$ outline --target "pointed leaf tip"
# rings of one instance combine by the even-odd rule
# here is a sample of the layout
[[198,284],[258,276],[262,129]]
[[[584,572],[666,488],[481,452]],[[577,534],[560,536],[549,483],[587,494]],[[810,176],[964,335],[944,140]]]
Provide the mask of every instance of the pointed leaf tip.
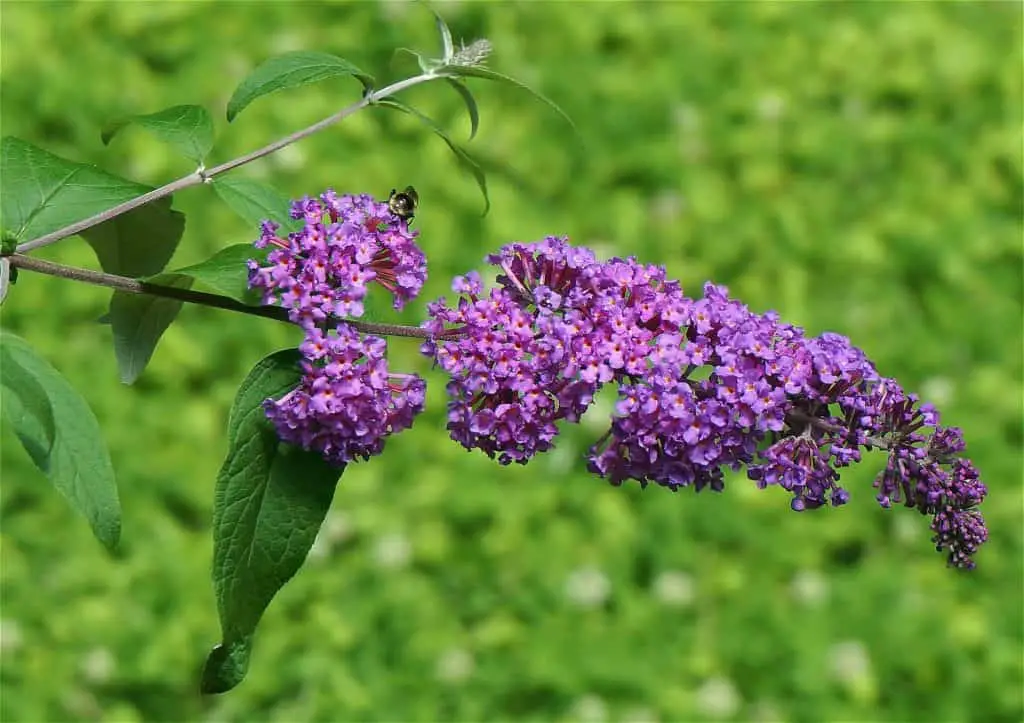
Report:
[[466,106],[470,119],[471,127],[469,140],[473,139],[477,133],[479,121],[479,111],[474,97],[466,85],[457,79],[449,78],[445,78],[448,83],[460,96]]
[[244,679],[248,670],[252,647],[252,636],[248,636],[240,640],[218,644],[209,653],[203,668],[200,685],[200,692],[205,695],[212,695],[225,693],[238,686]]

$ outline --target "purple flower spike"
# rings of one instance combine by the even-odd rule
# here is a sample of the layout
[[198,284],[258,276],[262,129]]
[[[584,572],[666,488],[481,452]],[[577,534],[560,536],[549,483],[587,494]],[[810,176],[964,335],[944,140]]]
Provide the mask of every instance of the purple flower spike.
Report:
[[363,337],[347,324],[340,323],[334,332],[324,334],[320,329],[309,330],[301,347],[303,376],[299,386],[279,400],[267,400],[263,405],[281,440],[321,453],[330,463],[341,465],[357,459],[366,459],[381,452],[388,436],[411,426],[415,416],[424,409],[425,383],[415,375],[390,374],[384,354],[385,340],[371,336]]
[[808,338],[801,329],[782,323],[776,313],[757,314],[729,296],[726,288],[706,283],[702,299],[691,299],[658,267],[641,265],[633,258],[598,262],[587,249],[573,249],[562,239],[549,237],[536,244],[510,244],[487,260],[499,269],[496,288],[486,291],[476,272],[457,278],[452,289],[461,296],[452,308],[443,299],[428,306],[431,319],[423,325],[433,336],[421,349],[451,376],[448,427],[453,438],[468,449],[478,448],[503,463],[524,462],[551,447],[561,420],[577,422],[603,384],[616,383],[619,397],[608,430],[589,451],[588,469],[618,486],[630,479],[666,487],[723,490],[725,469],[744,469],[760,488],[776,486],[789,492],[793,511],[847,504],[850,493],[839,485],[840,470],[861,460],[862,449],[888,449],[889,462],[875,484],[883,508],[900,501],[932,517],[933,543],[948,554],[950,565],[967,568],[988,534],[978,508],[987,491],[970,462],[959,457],[965,448],[960,430],[938,427],[938,412],[878,373],[866,355],[838,333]]
[[263,290],[263,304],[278,304],[288,309],[290,319],[304,328],[322,327],[330,317],[357,318],[363,314],[368,283],[376,282],[393,294],[395,308],[401,308],[418,294],[426,278],[426,258],[414,241],[418,233],[409,231],[406,222],[391,215],[386,203],[376,202],[369,195],[339,196],[329,189],[317,199],[307,197],[293,203],[291,217],[305,222],[303,229],[283,239],[276,236],[277,224],[263,222],[260,237],[255,243],[256,248],[271,248],[265,266],[254,260],[249,261],[249,287]]
[[[550,238],[535,244],[512,244],[488,259],[504,272],[498,278],[501,286],[486,292],[476,272],[455,279],[452,289],[461,295],[456,307],[449,307],[443,299],[427,307],[431,318],[423,325],[434,337],[422,345],[422,352],[450,375],[448,425],[452,438],[468,449],[478,448],[504,464],[525,463],[537,453],[550,449],[558,430],[554,422],[561,419],[577,420],[590,404],[599,385],[612,376],[602,372],[595,345],[596,331],[579,310],[585,300],[576,291],[581,269],[594,258],[571,247],[562,239]],[[442,338],[454,329],[459,334],[452,338]]]

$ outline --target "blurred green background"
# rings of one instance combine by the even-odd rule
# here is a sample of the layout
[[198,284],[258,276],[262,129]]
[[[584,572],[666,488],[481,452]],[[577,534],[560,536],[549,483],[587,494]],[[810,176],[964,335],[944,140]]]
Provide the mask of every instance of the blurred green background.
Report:
[[[601,410],[528,467],[503,468],[446,440],[443,386],[407,339],[390,343],[395,363],[428,375],[430,409],[378,459],[349,468],[308,564],[271,606],[262,624],[249,677],[234,693],[204,700],[196,694],[197,669],[219,634],[210,582],[212,487],[226,448],[225,420],[236,387],[257,359],[297,338],[284,325],[208,309],[186,308],[134,388],[118,385],[108,328],[94,323],[109,303],[106,291],[24,273],[1,312],[3,325],[25,337],[80,389],[100,419],[119,478],[125,517],[122,551],[111,559],[31,464],[6,423],[2,439],[0,717],[5,721],[74,720],[338,721],[515,720],[645,721],[752,720],[1021,721],[1022,703],[1022,131],[1021,6],[1017,3],[458,3],[438,4],[458,39],[490,38],[496,48],[490,67],[518,77],[557,101],[577,122],[583,147],[555,115],[521,91],[473,82],[482,110],[481,134],[469,146],[487,167],[494,209],[482,219],[482,199],[439,140],[406,116],[370,110],[242,171],[295,197],[325,189],[378,194],[412,182],[422,194],[417,224],[431,264],[424,302],[448,292],[448,282],[504,242],[564,233],[604,255],[629,254],[664,265],[696,295],[706,278],[723,284],[757,311],[772,309],[811,332],[838,331],[866,350],[883,372],[937,404],[946,424],[961,426],[991,494],[985,508],[992,535],[971,575],[949,571],[929,543],[928,519],[903,509],[879,510],[870,487],[880,456],[843,477],[854,498],[847,508],[794,515],[785,495],[735,477],[722,495],[610,487],[585,473],[581,455],[602,430]],[[409,3],[4,3],[2,9],[2,132],[156,186],[193,170],[141,131],[129,129],[104,149],[99,129],[113,117],[185,103],[204,103],[218,118],[217,164],[311,123],[359,97],[356,81],[337,80],[260,99],[228,127],[222,112],[237,81],[269,55],[299,48],[333,52],[388,80],[415,70],[394,48],[438,49],[428,11]],[[189,220],[175,267],[256,236],[203,187],[174,198]],[[464,140],[469,125],[454,93],[429,84],[404,96]],[[67,239],[41,255],[76,265],[97,266],[81,239]]]

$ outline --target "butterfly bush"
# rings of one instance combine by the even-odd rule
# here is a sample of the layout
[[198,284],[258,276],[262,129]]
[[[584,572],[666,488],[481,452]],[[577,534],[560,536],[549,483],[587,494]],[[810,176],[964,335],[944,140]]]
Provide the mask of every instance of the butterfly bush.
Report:
[[878,502],[886,508],[898,501],[932,517],[933,542],[953,566],[969,569],[988,534],[978,507],[987,491],[970,461],[959,456],[965,449],[960,429],[941,427],[937,411],[880,374],[866,356],[843,336],[829,332],[813,338],[771,313],[755,314],[720,286],[705,284],[701,298],[688,298],[661,267],[639,264],[634,258],[598,261],[590,251],[570,246],[565,238],[549,237],[535,244],[510,244],[486,260],[497,269],[496,286],[486,290],[476,271],[456,278],[451,288],[460,298],[451,306],[444,298],[429,305],[422,351],[449,375],[448,431],[466,449],[479,449],[502,464],[523,463],[552,447],[560,421],[578,422],[604,384],[615,384],[618,398],[608,428],[588,452],[588,470],[618,486],[628,480],[668,487],[723,490],[725,470],[743,470],[761,488],[776,486],[788,491],[793,511],[846,504],[850,494],[838,484],[841,469],[861,460],[863,450],[885,449],[888,463],[875,480]]
[[305,338],[300,347],[302,376],[298,386],[278,400],[267,399],[263,405],[281,440],[318,452],[336,466],[381,453],[387,437],[410,426],[424,407],[425,382],[415,375],[391,373],[385,356],[386,343],[381,337],[362,335],[343,319],[361,317],[369,284],[375,282],[393,295],[395,308],[400,308],[417,296],[426,278],[426,260],[405,220],[392,214],[386,204],[366,195],[337,195],[330,189],[317,199],[308,197],[292,203],[291,218],[303,221],[302,229],[279,238],[277,224],[265,221],[255,247],[270,250],[265,261],[249,260],[249,288],[262,290],[264,304],[277,304],[288,310],[288,318],[303,329]]

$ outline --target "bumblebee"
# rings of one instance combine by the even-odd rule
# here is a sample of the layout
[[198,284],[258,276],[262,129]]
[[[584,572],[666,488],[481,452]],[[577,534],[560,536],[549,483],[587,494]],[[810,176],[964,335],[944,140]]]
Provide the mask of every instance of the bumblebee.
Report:
[[412,186],[407,186],[401,193],[392,188],[388,201],[388,209],[395,215],[409,223],[414,217],[419,201],[418,193]]

